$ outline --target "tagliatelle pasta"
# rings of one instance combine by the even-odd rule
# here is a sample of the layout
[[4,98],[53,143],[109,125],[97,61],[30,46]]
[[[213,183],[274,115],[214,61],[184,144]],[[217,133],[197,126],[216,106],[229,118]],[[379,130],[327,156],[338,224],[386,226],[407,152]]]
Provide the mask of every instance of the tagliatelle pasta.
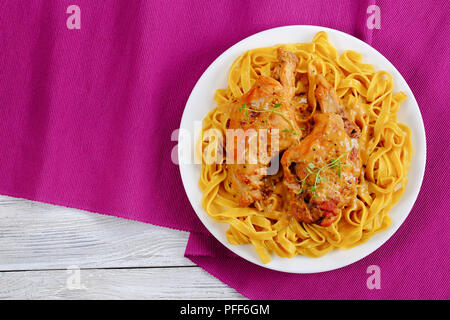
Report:
[[[252,244],[264,264],[269,262],[272,252],[281,257],[293,257],[297,255],[319,257],[337,248],[347,249],[365,242],[374,234],[388,228],[392,222],[388,212],[404,193],[413,150],[410,139],[410,129],[397,121],[396,114],[406,96],[403,92],[393,93],[393,79],[389,73],[375,70],[372,65],[362,63],[362,55],[350,50],[339,55],[336,49],[331,45],[326,32],[318,32],[311,43],[284,44],[272,47],[254,49],[246,52],[235,60],[229,72],[228,88],[217,90],[215,95],[216,107],[203,119],[203,136],[200,144],[201,150],[214,150],[213,157],[225,150],[224,142],[208,137],[207,131],[214,129],[225,137],[232,114],[231,106],[248,93],[260,77],[274,77],[280,64],[278,54],[280,48],[297,56],[295,68],[295,96],[307,99],[307,112],[295,119],[297,127],[305,131],[299,141],[307,138],[318,121],[317,114],[321,113],[315,90],[318,86],[317,77],[312,75],[314,71],[331,85],[360,133],[358,138],[361,173],[357,176],[354,197],[344,205],[333,211],[337,214],[330,225],[306,222],[287,212],[285,191],[274,191],[264,195],[264,200],[254,200],[248,205],[242,205],[242,192],[230,183],[230,167],[225,158],[218,162],[207,161],[202,153],[202,166],[199,184],[203,192],[203,207],[213,220],[229,224],[226,235],[230,245]],[[311,165],[314,182],[306,185],[314,193],[319,181],[341,178],[341,165],[337,173],[337,158],[329,160],[323,168]],[[257,111],[243,104],[249,113],[271,111]],[[286,182],[279,182],[278,190],[284,190]],[[299,194],[304,193],[304,185],[300,184]],[[285,179],[281,170],[278,176],[280,180]],[[329,176],[319,176],[324,172],[329,172]]]

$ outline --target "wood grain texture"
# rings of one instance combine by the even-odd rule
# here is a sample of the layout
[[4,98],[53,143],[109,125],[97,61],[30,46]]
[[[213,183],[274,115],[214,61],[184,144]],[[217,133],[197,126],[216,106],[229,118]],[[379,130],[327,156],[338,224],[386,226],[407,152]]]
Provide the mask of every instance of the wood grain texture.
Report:
[[[244,297],[203,270],[184,257],[184,252],[188,237],[188,233],[142,223],[84,211],[4,196],[0,196],[0,299],[244,299]],[[74,288],[67,285],[75,271],[79,270],[81,288]]]
[[0,299],[221,299],[245,299],[240,294],[211,276],[198,267],[182,267],[178,268],[121,269],[102,269],[80,270],[80,286],[74,286],[72,282],[73,270],[30,271],[14,272],[4,272],[0,274]]
[[63,269],[70,265],[77,265],[82,268],[180,266],[195,265],[183,256],[188,238],[188,233],[129,220],[84,211],[8,197],[0,196],[0,270]]

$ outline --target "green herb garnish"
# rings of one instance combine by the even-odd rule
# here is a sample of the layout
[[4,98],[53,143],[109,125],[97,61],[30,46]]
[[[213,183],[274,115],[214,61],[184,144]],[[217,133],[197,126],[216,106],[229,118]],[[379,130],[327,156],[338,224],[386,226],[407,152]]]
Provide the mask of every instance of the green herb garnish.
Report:
[[314,185],[310,186],[311,194],[312,192],[313,197],[317,197],[317,188],[320,183],[327,180],[321,176],[321,173],[328,168],[339,170],[337,172],[339,179],[341,176],[341,168],[349,165],[341,162],[341,158],[348,154],[346,153],[335,159],[331,159],[329,163],[318,169],[313,163],[308,163],[306,167],[307,172],[308,172],[306,176],[300,180],[297,176],[296,179],[300,182],[301,186],[300,189],[299,194],[303,192],[303,186],[306,182],[306,179],[311,175],[315,175],[314,181]]
[[[238,110],[239,112],[243,110],[245,110],[245,115],[248,119],[249,118],[249,114],[248,111],[262,113],[267,112],[279,115],[287,121],[294,130],[295,128],[295,127],[291,119],[290,119],[281,112],[280,112],[274,109],[281,107],[281,104],[276,104],[269,110],[258,110],[250,108],[245,104],[242,104],[239,108]],[[297,135],[298,133],[294,131],[293,134]]]

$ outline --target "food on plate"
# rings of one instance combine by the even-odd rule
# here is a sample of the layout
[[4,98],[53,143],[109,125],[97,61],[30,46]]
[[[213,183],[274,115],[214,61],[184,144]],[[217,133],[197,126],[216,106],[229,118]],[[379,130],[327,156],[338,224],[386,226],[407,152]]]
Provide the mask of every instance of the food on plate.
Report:
[[230,244],[252,244],[264,264],[270,262],[272,252],[282,257],[306,256],[319,257],[335,249],[346,249],[365,242],[374,234],[388,228],[392,222],[388,212],[402,195],[405,189],[412,151],[409,127],[397,121],[396,114],[402,101],[407,98],[403,92],[394,92],[393,79],[388,72],[374,70],[373,65],[363,64],[361,54],[348,50],[339,55],[324,32],[318,32],[311,43],[285,44],[247,51],[235,60],[229,72],[228,88],[217,90],[215,96],[216,106],[203,121],[202,137],[199,143],[202,161],[200,184],[203,194],[203,207],[214,220],[230,224],[226,234]]

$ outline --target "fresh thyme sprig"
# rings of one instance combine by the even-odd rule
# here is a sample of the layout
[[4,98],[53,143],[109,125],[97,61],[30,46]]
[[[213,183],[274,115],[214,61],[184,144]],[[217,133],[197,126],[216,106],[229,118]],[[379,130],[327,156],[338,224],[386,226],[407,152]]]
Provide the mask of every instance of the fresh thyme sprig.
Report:
[[[281,104],[277,104],[273,105],[272,109],[268,110],[258,110],[250,108],[245,104],[243,104],[239,107],[238,111],[241,112],[243,109],[245,112],[245,116],[249,119],[249,115],[248,111],[260,113],[268,112],[279,115],[283,118],[289,123],[292,128],[293,129],[287,129],[293,131],[294,136],[299,134],[295,131],[294,132],[295,127],[291,120],[282,113],[274,109],[281,107]],[[288,132],[285,130],[281,131],[284,132]]]
[[291,131],[293,135],[297,135],[299,134],[295,131],[292,130],[294,129],[284,129],[286,130],[282,130],[282,132],[287,133],[291,133]]
[[335,169],[337,168],[338,172],[337,173],[339,178],[341,178],[341,171],[342,167],[347,166],[349,166],[349,164],[343,164],[340,159],[342,157],[345,155],[347,155],[347,152],[336,159],[332,159],[329,166],[330,168]]
[[319,168],[318,168],[312,163],[308,163],[306,168],[308,172],[306,176],[300,180],[297,176],[296,179],[300,182],[301,186],[300,189],[299,194],[303,192],[303,187],[306,182],[306,179],[311,175],[315,175],[314,185],[310,186],[310,189],[313,195],[313,197],[317,197],[317,185],[327,180],[321,176],[321,173],[328,168],[334,169],[338,169],[338,177],[341,178],[341,170],[343,166],[348,166],[348,164],[342,163],[341,158],[347,155],[347,152],[335,159],[331,159],[329,163]]

